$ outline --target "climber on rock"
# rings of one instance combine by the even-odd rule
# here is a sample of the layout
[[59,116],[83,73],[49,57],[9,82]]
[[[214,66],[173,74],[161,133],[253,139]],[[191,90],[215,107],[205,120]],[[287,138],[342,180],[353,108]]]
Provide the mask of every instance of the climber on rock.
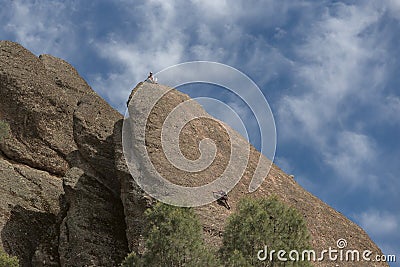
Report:
[[225,207],[226,207],[229,211],[231,207],[230,206],[228,202],[228,197],[226,192],[222,190],[215,192],[213,192],[215,195],[217,199],[217,203]]

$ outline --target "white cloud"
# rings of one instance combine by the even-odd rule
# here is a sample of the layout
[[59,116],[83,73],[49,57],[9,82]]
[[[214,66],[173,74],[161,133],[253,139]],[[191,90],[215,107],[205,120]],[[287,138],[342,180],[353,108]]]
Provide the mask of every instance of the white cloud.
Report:
[[232,7],[235,5],[229,5],[227,1],[225,0],[216,1],[212,0],[192,0],[192,2],[196,8],[200,9],[203,13],[204,12],[205,16],[212,17],[229,16],[227,15],[232,14]]
[[331,167],[340,176],[353,185],[365,186],[367,181],[376,184],[377,177],[368,173],[370,168],[367,168],[374,158],[376,153],[373,139],[361,131],[354,125],[347,125],[345,120],[357,110],[357,103],[375,101],[380,92],[380,86],[384,78],[381,62],[384,52],[376,47],[377,35],[370,29],[379,20],[381,13],[371,4],[367,3],[360,6],[355,6],[336,3],[323,14],[321,20],[315,23],[304,44],[300,45],[297,51],[300,61],[295,64],[297,82],[304,85],[301,92],[283,97],[280,103],[278,110],[281,133],[280,137],[284,139],[292,139],[301,142],[305,140],[318,151],[327,165]]
[[181,62],[183,57],[185,42],[185,38],[178,27],[176,27],[175,22],[177,18],[176,7],[173,2],[161,1],[148,1],[145,5],[140,7],[139,10],[133,9],[132,16],[134,12],[143,12],[143,20],[139,21],[142,25],[142,30],[133,37],[125,36],[116,33],[110,36],[106,42],[99,42],[94,44],[100,56],[109,60],[115,67],[115,71],[109,73],[105,76],[97,75],[94,79],[94,88],[109,99],[112,106],[117,107],[123,112],[125,101],[130,92],[137,82],[142,81],[146,78],[149,71],[158,71],[167,67]]
[[392,212],[379,210],[375,209],[370,209],[360,213],[353,216],[360,225],[371,237],[378,244],[382,251],[386,255],[394,255],[399,256],[399,252],[398,245],[396,242],[398,240],[400,227],[400,214],[396,214]]
[[365,65],[369,63],[369,60],[377,60],[379,55],[375,53],[371,53],[371,38],[375,37],[367,34],[363,34],[369,27],[378,21],[379,17],[379,13],[371,7],[348,6],[343,4],[337,4],[336,16],[332,16],[328,12],[324,16],[323,20],[314,28],[305,45],[299,47],[298,54],[303,60],[305,64],[299,66],[299,76],[307,81],[312,88],[318,100],[330,100],[323,103],[331,103],[326,109],[334,109],[336,104],[349,94],[360,89],[359,84],[361,80],[370,78],[365,76],[364,70],[366,70]]
[[2,14],[9,18],[3,25],[4,32],[15,36],[15,40],[37,54],[50,53],[59,57],[68,58],[69,52],[74,49],[75,40],[74,27],[70,20],[67,19],[69,12],[74,9],[73,5],[67,7],[64,3],[54,1],[50,2],[34,1],[36,2],[22,1],[11,1],[7,7],[7,13]]
[[110,60],[117,70],[121,72],[115,71],[108,73],[107,77],[102,77],[98,75],[94,78],[93,87],[104,96],[106,96],[114,107],[120,107],[120,112],[123,112],[123,107],[131,89],[135,86],[137,82],[142,81],[146,78],[149,71],[159,70],[178,63],[181,61],[183,47],[181,43],[177,40],[166,41],[165,43],[153,46],[144,52],[143,47],[139,46],[145,44],[130,44],[119,41],[111,40],[107,43],[101,43],[96,46],[101,56]]
[[399,19],[400,19],[400,1],[396,0],[388,0],[386,1],[387,5],[387,8],[391,15],[396,18]]
[[[262,39],[253,37],[246,31],[246,23],[255,20],[262,20],[262,27],[266,27],[266,24],[273,24],[285,18],[285,12],[293,5],[276,3],[275,1],[269,1],[260,7],[261,3],[249,6],[249,12],[243,13],[241,6],[248,6],[247,2],[242,2],[231,6],[225,1],[175,1],[177,2],[152,0],[137,6],[128,1],[122,2],[126,11],[125,16],[132,16],[141,30],[130,36],[115,32],[109,36],[107,41],[94,44],[99,54],[108,60],[115,66],[115,70],[105,75],[95,75],[93,87],[109,100],[114,107],[124,108],[123,103],[135,83],[144,79],[150,70],[157,72],[169,66],[189,60],[206,60],[222,62],[234,66],[240,63],[245,71],[258,71],[264,83],[277,75],[275,68],[284,68],[288,63],[284,56]],[[272,12],[272,6],[279,8],[284,13],[279,16],[275,15],[271,18],[265,16],[265,11]],[[243,51],[243,40],[248,40],[250,45]],[[245,64],[241,63],[245,56]],[[242,26],[241,21],[246,22]]]
[[381,237],[385,235],[392,235],[398,232],[399,228],[399,220],[397,216],[388,212],[381,211],[375,210],[370,210],[361,213],[361,214],[354,216],[359,220],[361,225],[366,231],[372,235]]
[[323,128],[320,127],[324,120],[324,112],[317,112],[320,111],[324,111],[324,103],[316,100],[314,95],[307,95],[300,97],[286,96],[282,98],[282,100],[278,108],[278,114],[281,128],[280,137],[288,138],[301,139],[309,135],[316,144],[320,143],[319,139],[325,136],[322,134]]
[[340,132],[336,139],[324,149],[323,154],[325,163],[332,167],[334,171],[338,174],[340,178],[345,180],[348,186],[367,186],[371,189],[375,190],[379,189],[378,179],[379,178],[368,172],[374,164],[378,164],[376,160],[376,147],[373,142],[368,136],[351,132]]
[[378,111],[379,119],[388,123],[393,124],[400,124],[400,116],[399,118],[400,110],[400,98],[396,96],[392,95],[388,95],[382,102],[380,106],[380,110]]

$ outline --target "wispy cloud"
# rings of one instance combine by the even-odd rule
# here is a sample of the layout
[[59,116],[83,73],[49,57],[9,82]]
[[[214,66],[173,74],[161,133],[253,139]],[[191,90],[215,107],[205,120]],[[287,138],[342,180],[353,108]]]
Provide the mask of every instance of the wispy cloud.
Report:
[[400,117],[398,116],[400,113],[400,97],[398,97],[394,95],[389,95],[382,99],[382,101],[380,107],[377,114],[379,120],[391,124],[400,124]]
[[375,210],[371,210],[360,213],[362,214],[356,216],[360,221],[361,225],[370,233],[376,235],[390,235],[394,232],[399,231],[399,221],[396,215],[386,212]]
[[49,53],[61,57],[68,58],[70,51],[74,50],[75,42],[75,36],[74,31],[75,25],[68,19],[68,15],[74,10],[74,5],[66,5],[65,3],[55,1],[49,2],[37,1],[33,2],[27,1],[6,1],[2,7],[3,34],[14,37],[16,41],[27,47],[36,54]]
[[296,140],[307,140],[323,158],[324,162],[329,166],[341,177],[348,181],[353,185],[365,185],[366,179],[370,182],[374,182],[375,176],[367,174],[365,167],[373,161],[377,149],[374,145],[374,139],[366,133],[353,121],[349,125],[349,117],[354,116],[354,112],[363,111],[355,108],[354,103],[368,102],[378,95],[384,77],[382,63],[383,50],[376,47],[376,36],[373,31],[373,27],[378,22],[382,12],[371,4],[356,6],[338,3],[325,10],[320,20],[315,23],[304,43],[297,48],[297,55],[299,59],[296,64],[297,73],[296,78],[297,82],[302,85],[300,92],[283,97],[279,107],[279,120],[282,126],[281,137]]
[[180,10],[175,2],[159,1],[149,1],[141,5],[130,8],[132,3],[126,2],[124,10],[127,17],[132,16],[136,21],[139,26],[140,31],[128,36],[122,32],[115,32],[102,42],[97,42],[95,46],[100,56],[108,60],[115,66],[115,71],[102,75],[96,75],[94,85],[103,95],[108,96],[112,105],[123,109],[122,102],[123,104],[134,84],[131,83],[144,80],[150,70],[154,71],[162,69],[181,62],[183,58],[185,43],[185,37],[181,31],[178,23],[177,10]]
[[338,174],[338,178],[344,179],[348,186],[363,186],[367,185],[370,189],[377,190],[381,189],[378,183],[378,178],[372,173],[367,173],[371,170],[370,166],[376,164],[376,154],[377,148],[372,139],[365,135],[352,132],[341,131],[338,135],[326,148],[323,152],[324,161],[328,165],[332,167],[334,171]]
[[[94,78],[93,86],[104,96],[108,98],[112,105],[119,108],[122,113],[127,97],[131,90],[136,84],[132,83],[141,81],[145,79],[149,71],[153,70],[157,70],[179,63],[181,60],[183,47],[178,40],[165,41],[165,43],[154,45],[147,50],[144,50],[145,44],[129,44],[121,40],[119,41],[112,39],[105,43],[96,44],[96,46],[101,56],[109,60],[115,67],[116,71],[108,72],[105,76],[97,75]],[[151,37],[148,42],[151,43]]]
[[398,19],[400,19],[400,2],[396,0],[387,0],[387,8],[389,13],[394,17]]
[[[122,99],[125,99],[132,82],[143,80],[149,70],[158,71],[166,67],[189,60],[207,60],[225,63],[253,73],[264,84],[276,77],[279,70],[287,69],[291,62],[263,38],[259,38],[251,32],[255,23],[259,22],[258,28],[262,30],[271,27],[271,38],[276,32],[276,26],[285,21],[289,10],[302,5],[288,1],[272,1],[260,2],[256,5],[250,5],[244,1],[236,2],[234,6],[225,1],[177,1],[173,2],[153,0],[144,2],[138,5],[128,1],[123,1],[122,16],[132,18],[140,30],[129,35],[124,32],[115,31],[104,40],[94,44],[100,56],[106,59],[115,66],[115,71],[106,74],[102,73],[94,77],[94,87],[104,95],[108,96],[113,105],[122,108]],[[283,12],[278,15],[276,13],[277,9]],[[266,10],[271,16],[266,17]],[[246,13],[242,11],[246,6]]]
[[399,249],[396,246],[395,242],[396,236],[392,233],[398,233],[400,229],[400,214],[395,214],[385,211],[372,209],[363,212],[354,216],[359,223],[362,228],[368,232],[371,237],[379,240],[381,244],[381,248],[384,254],[396,254],[400,253]]

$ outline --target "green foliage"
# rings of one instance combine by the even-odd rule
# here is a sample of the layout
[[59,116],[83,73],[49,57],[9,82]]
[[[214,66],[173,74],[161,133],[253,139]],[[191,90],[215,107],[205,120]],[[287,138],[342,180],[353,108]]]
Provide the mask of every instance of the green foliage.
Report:
[[[288,253],[292,250],[302,251],[310,248],[310,238],[304,221],[301,215],[294,209],[282,203],[275,196],[267,199],[243,199],[239,204],[237,212],[229,218],[224,232],[223,245],[221,249],[221,255],[224,261],[229,263],[229,266],[268,266],[312,266],[308,261],[293,261],[283,262],[278,260],[277,253],[273,254],[272,261],[269,260],[269,254],[271,250],[279,251],[284,250]],[[266,245],[268,248],[268,258],[264,261],[260,261],[257,257],[258,251],[265,248]],[[241,265],[234,264],[241,261]],[[242,264],[244,260],[247,264]],[[287,253],[284,257],[288,257]]]
[[247,260],[239,250],[234,250],[227,260],[224,266],[227,267],[250,267],[253,266],[249,264]]
[[146,251],[140,259],[136,254],[132,253],[128,256],[122,264],[123,267],[134,266],[208,266],[218,266],[217,260],[213,254],[207,250],[203,242],[202,227],[193,210],[189,208],[181,208],[159,203],[151,209],[147,210],[145,214],[148,224],[145,234],[146,246]]
[[10,128],[8,123],[4,121],[0,120],[0,141],[4,140],[3,139],[8,137],[9,136]]
[[19,266],[19,262],[17,258],[18,257],[12,257],[7,254],[0,248],[0,267],[17,267]]
[[129,254],[128,255],[125,259],[121,264],[120,266],[123,267],[140,266],[144,266],[143,260],[134,252],[133,252]]

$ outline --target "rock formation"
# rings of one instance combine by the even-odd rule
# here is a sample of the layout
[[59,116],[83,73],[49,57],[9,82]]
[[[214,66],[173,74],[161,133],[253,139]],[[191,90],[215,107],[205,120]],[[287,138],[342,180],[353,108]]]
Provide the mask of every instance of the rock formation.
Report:
[[1,244],[7,252],[19,257],[23,266],[117,266],[128,252],[125,230],[125,219],[120,194],[120,188],[114,165],[114,148],[113,133],[115,123],[123,117],[97,95],[78,74],[75,69],[63,60],[47,55],[37,57],[18,44],[2,40],[0,44],[0,119],[10,124],[10,134],[0,144],[0,220]]
[[[124,118],[95,93],[71,65],[60,59],[47,55],[37,57],[18,44],[7,41],[0,41],[0,119],[10,125],[9,136],[0,141],[0,244],[8,253],[18,256],[22,266],[117,266],[129,251],[142,251],[141,230],[143,226],[143,213],[150,200],[138,186],[128,170],[122,148],[122,126]],[[203,225],[205,239],[210,246],[219,247],[226,218],[234,211],[239,199],[247,195],[262,197],[274,194],[299,211],[304,217],[311,235],[313,248],[318,252],[335,246],[339,238],[347,239],[348,249],[371,250],[378,255],[382,253],[361,228],[305,190],[290,177],[274,165],[260,188],[252,194],[248,194],[248,187],[260,154],[251,146],[250,159],[241,180],[229,194],[232,209],[228,210],[214,202],[196,209]],[[199,157],[198,143],[206,137],[214,140],[218,149],[214,163],[203,172],[188,174],[171,165],[163,153],[160,137],[163,122],[172,109],[190,97],[172,89],[154,107],[147,120],[146,133],[146,148],[156,169],[171,181],[178,184],[195,186],[209,182],[211,176],[222,172],[229,159],[229,139],[220,122],[206,118],[197,120],[184,127],[179,140],[184,155],[192,159]],[[146,90],[164,90],[165,86],[141,82],[136,89],[145,87]],[[389,266],[385,263],[364,263],[363,266]],[[348,262],[345,266],[359,266],[360,262]],[[328,262],[316,262],[314,266],[326,266]],[[143,170],[138,169],[134,175],[144,175]],[[202,109],[196,103],[197,106],[186,111]],[[135,99],[135,89],[132,95]]]

